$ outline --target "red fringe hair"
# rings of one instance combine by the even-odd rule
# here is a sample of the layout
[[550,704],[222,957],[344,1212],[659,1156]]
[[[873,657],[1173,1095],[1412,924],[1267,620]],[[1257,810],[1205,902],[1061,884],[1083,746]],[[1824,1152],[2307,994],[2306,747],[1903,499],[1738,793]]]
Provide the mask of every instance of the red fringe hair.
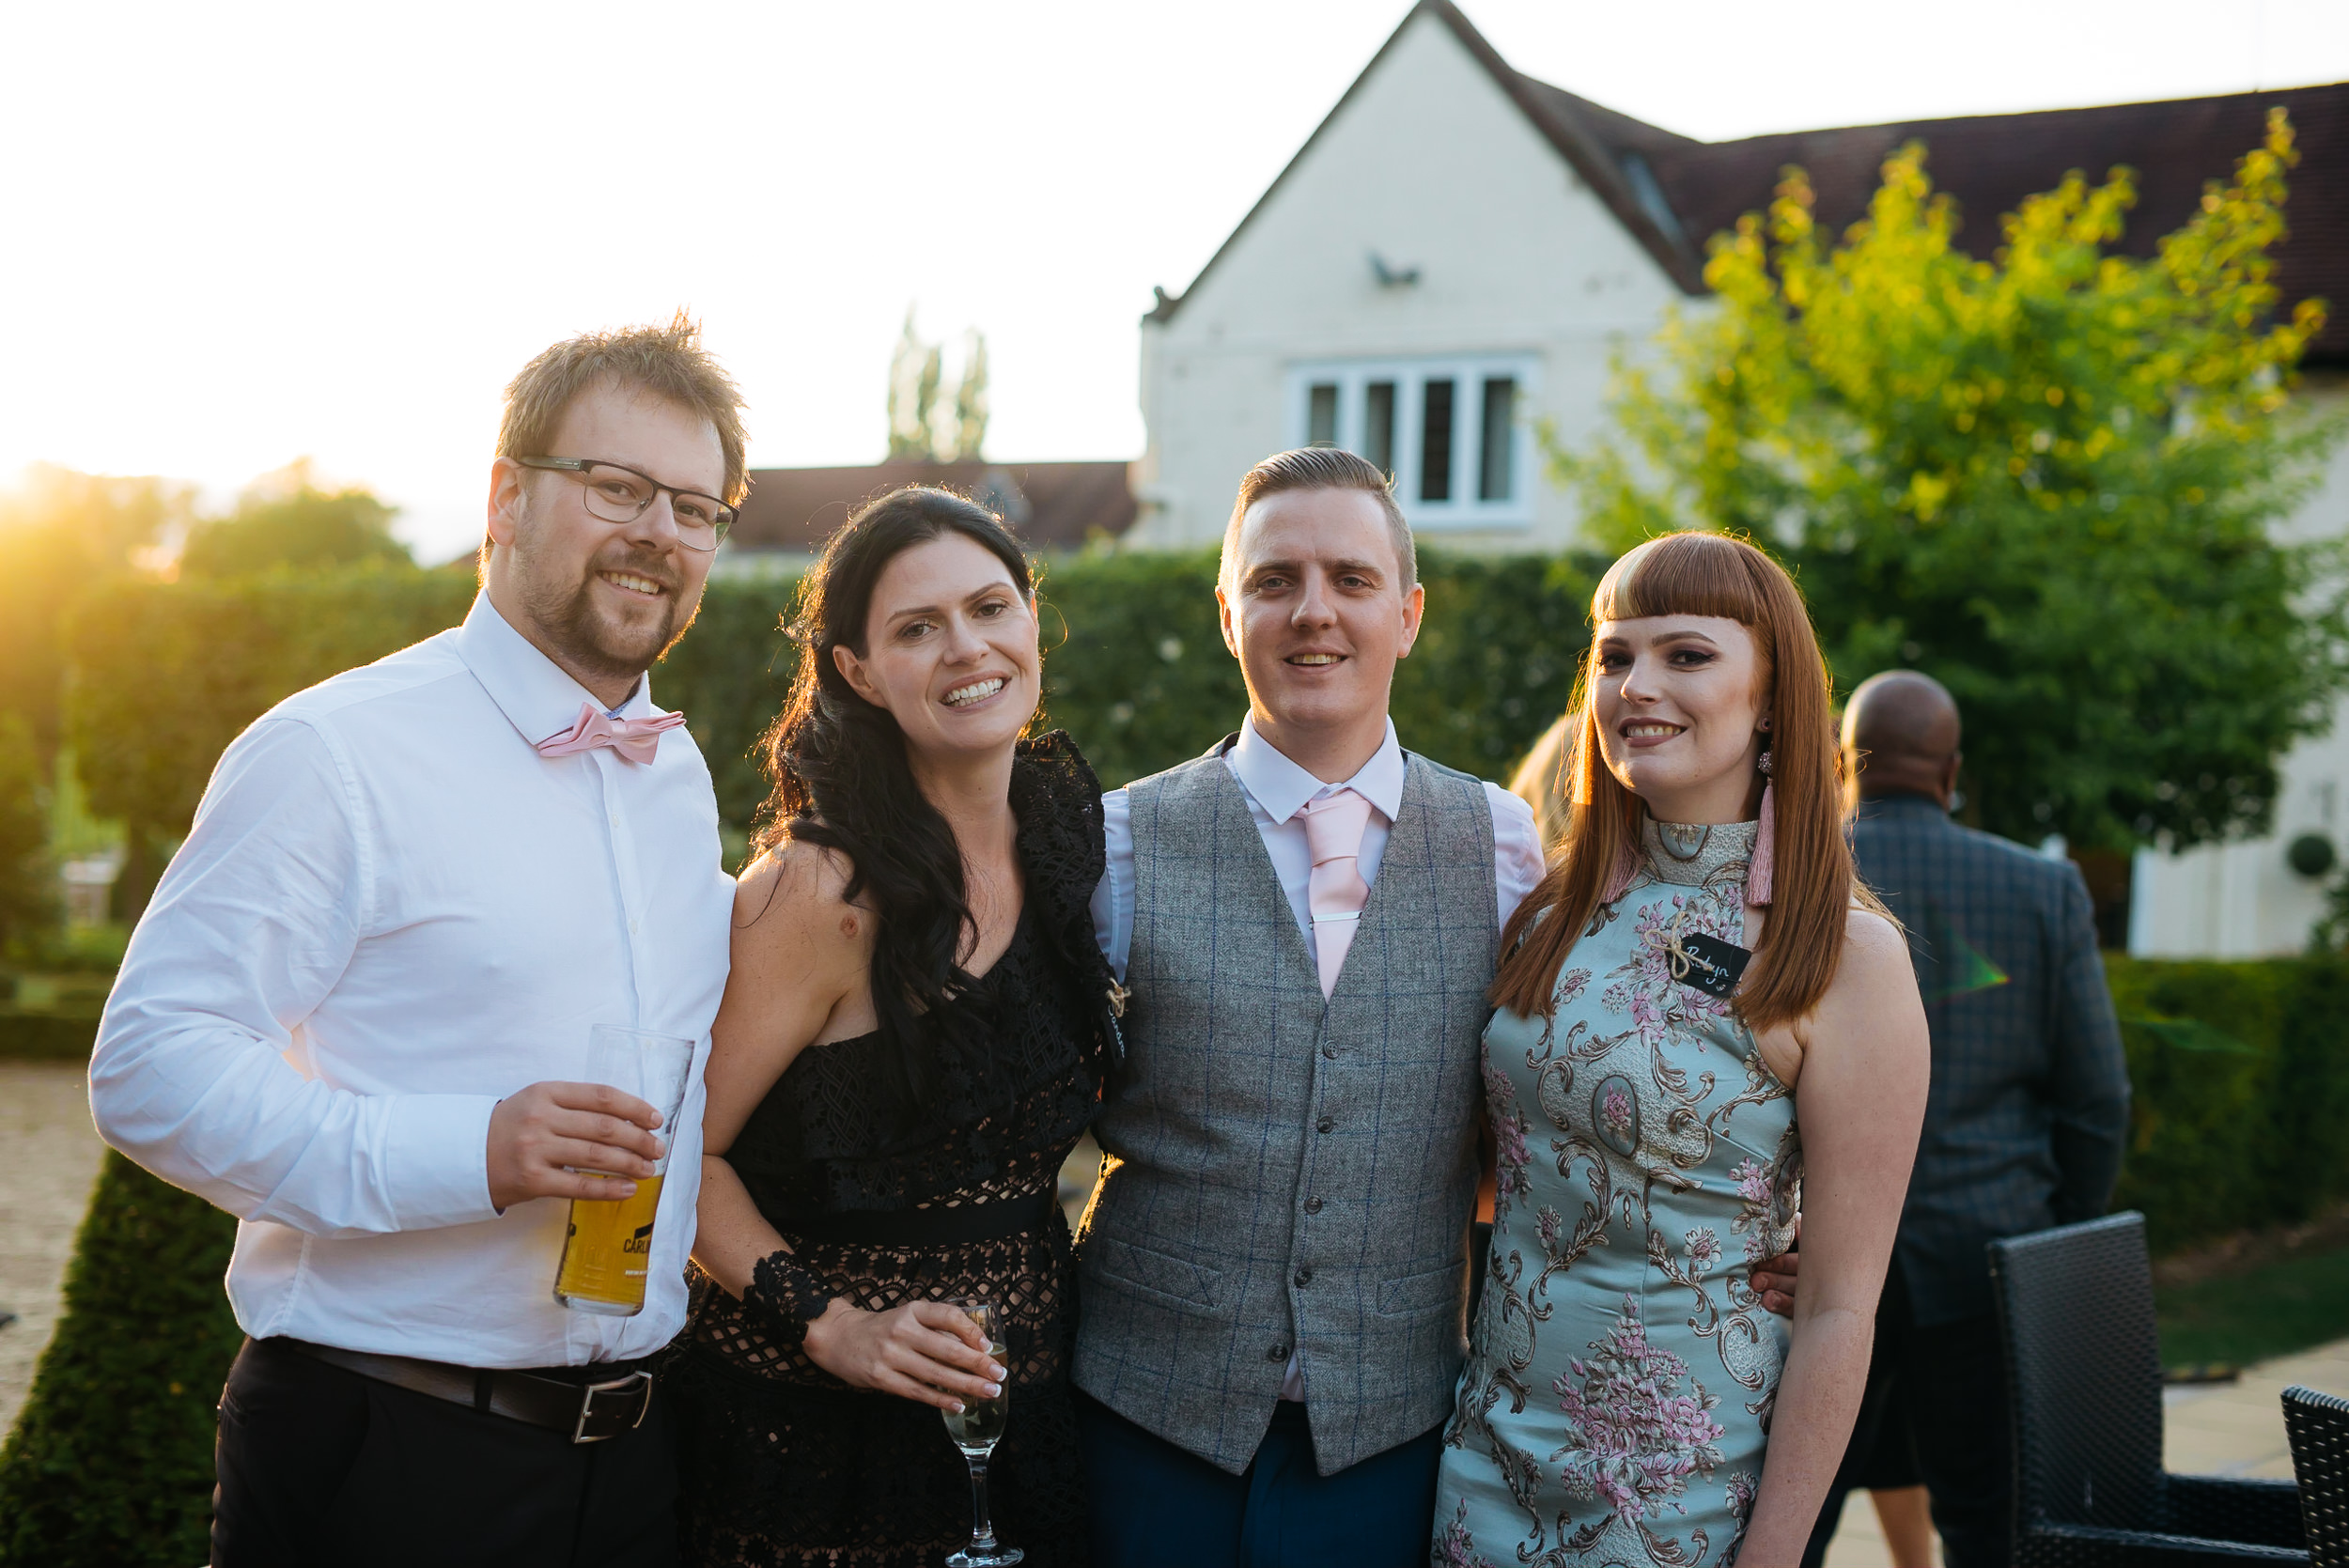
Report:
[[[1882,909],[1857,877],[1845,830],[1843,766],[1833,722],[1831,682],[1800,592],[1784,569],[1750,543],[1716,533],[1686,532],[1653,538],[1619,559],[1599,584],[1591,606],[1592,624],[1671,613],[1733,618],[1753,632],[1770,726],[1774,861],[1769,919],[1735,1007],[1756,1032],[1803,1017],[1814,1008],[1835,976],[1852,905]],[[1503,958],[1490,994],[1495,1004],[1521,1017],[1553,1015],[1556,979],[1577,940],[1585,934],[1620,864],[1640,854],[1641,802],[1605,765],[1592,694],[1597,673],[1595,638],[1577,681],[1558,783],[1569,820],[1544,878],[1513,917],[1502,934]]]

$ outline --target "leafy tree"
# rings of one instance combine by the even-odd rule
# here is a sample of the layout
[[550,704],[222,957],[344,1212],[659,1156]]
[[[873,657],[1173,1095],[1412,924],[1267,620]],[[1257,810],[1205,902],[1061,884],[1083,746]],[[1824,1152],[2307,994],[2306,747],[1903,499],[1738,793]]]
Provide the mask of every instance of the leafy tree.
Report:
[[888,460],[944,463],[980,460],[988,419],[988,375],[984,336],[974,329],[967,333],[959,379],[950,401],[941,399],[943,366],[941,345],[924,342],[917,333],[913,309],[910,307],[892,360],[888,391]]
[[94,583],[129,574],[139,551],[169,542],[193,519],[194,490],[160,479],[92,475],[48,465],[33,465],[15,490],[0,494],[0,541],[16,582],[8,613],[0,617],[0,710],[16,712],[27,722],[45,768],[59,737],[59,699],[63,662],[57,642],[62,610],[80,593]]
[[55,900],[47,848],[48,820],[45,806],[44,772],[30,724],[21,714],[0,711],[0,958],[22,947],[54,918]]
[[1552,453],[1599,539],[1617,548],[1676,525],[1741,531],[1774,548],[1800,578],[1841,679],[1905,664],[1942,678],[1966,713],[1968,815],[2013,838],[2063,832],[2076,846],[2118,848],[2162,832],[2181,846],[2265,826],[2277,787],[2276,757],[2328,722],[2330,699],[2349,681],[2343,582],[2334,546],[2279,544],[2272,530],[2307,492],[2337,427],[2287,399],[2295,365],[2325,314],[2313,301],[2278,320],[2269,249],[2282,235],[2292,133],[2280,109],[2228,185],[2212,182],[2196,215],[2142,261],[2112,254],[2135,185],[2125,168],[2092,188],[2077,172],[2004,220],[2000,249],[1984,260],[1955,248],[1956,212],[1929,187],[1921,146],[1888,159],[1868,215],[1829,250],[1814,230],[1809,183],[1791,169],[1771,208],[1714,241],[1706,273],[1719,306],[1667,324],[1657,369],[1619,368],[1611,432],[1590,453]]
[[190,534],[179,560],[180,572],[188,576],[219,578],[249,575],[280,567],[326,567],[377,559],[412,565],[411,552],[391,535],[389,525],[397,511],[365,489],[353,487],[329,492],[317,486],[309,458],[303,458],[248,486],[229,516],[199,522]]

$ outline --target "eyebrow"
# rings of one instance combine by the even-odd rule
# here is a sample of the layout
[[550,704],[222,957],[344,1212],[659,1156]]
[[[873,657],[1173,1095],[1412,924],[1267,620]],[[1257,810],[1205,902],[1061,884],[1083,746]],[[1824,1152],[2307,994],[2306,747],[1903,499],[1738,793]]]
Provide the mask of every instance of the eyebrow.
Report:
[[[1693,628],[1662,633],[1653,640],[1659,644],[1688,641],[1696,641],[1717,648],[1720,645],[1708,635]],[[1621,633],[1607,634],[1599,640],[1601,644],[1624,643],[1625,639]]]
[[[1020,597],[1014,585],[1008,582],[998,582],[983,587],[967,596],[962,603],[966,605],[975,602],[990,594],[1003,593],[1017,598]],[[923,605],[889,611],[885,615],[885,620],[892,622],[917,615],[936,615],[943,613],[943,606]]]
[[[1333,574],[1348,573],[1384,580],[1385,570],[1374,562],[1362,559],[1347,558],[1326,563],[1328,570]],[[1267,572],[1281,571],[1295,575],[1301,571],[1303,563],[1283,560],[1254,563],[1247,567],[1242,577],[1242,582],[1251,582]]]

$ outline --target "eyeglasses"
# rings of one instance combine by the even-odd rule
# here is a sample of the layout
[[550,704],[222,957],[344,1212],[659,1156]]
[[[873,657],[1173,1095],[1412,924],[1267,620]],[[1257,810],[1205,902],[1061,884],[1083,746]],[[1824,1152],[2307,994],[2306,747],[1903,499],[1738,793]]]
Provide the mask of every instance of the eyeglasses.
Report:
[[680,543],[699,551],[714,551],[739,518],[738,510],[709,495],[663,484],[632,468],[602,460],[568,458],[534,457],[513,459],[523,467],[567,473],[582,483],[585,506],[592,516],[614,523],[630,522],[641,517],[660,494],[669,494]]

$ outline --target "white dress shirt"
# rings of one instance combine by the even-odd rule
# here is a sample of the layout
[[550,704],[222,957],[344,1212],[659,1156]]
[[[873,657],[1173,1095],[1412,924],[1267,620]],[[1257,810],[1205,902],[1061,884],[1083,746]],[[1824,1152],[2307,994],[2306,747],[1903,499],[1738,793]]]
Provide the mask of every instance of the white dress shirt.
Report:
[[[1325,784],[1259,736],[1250,717],[1223,759],[1241,788],[1252,818],[1310,953],[1315,947],[1309,895],[1312,858],[1301,808],[1315,799],[1351,787],[1373,805],[1358,852],[1358,868],[1365,884],[1374,887],[1405,787],[1405,759],[1391,719],[1378,752],[1343,784]],[[1100,948],[1122,983],[1129,958],[1136,901],[1130,800],[1123,788],[1103,796],[1106,867],[1090,906]],[[1493,828],[1497,913],[1502,926],[1542,877],[1546,864],[1532,810],[1523,800],[1486,781]],[[1299,1353],[1291,1351],[1279,1397],[1300,1402],[1306,1398]]]
[[[1357,864],[1365,884],[1374,887],[1405,786],[1405,760],[1391,719],[1380,749],[1352,778],[1340,784],[1325,784],[1260,737],[1250,717],[1223,759],[1241,787],[1253,820],[1310,952],[1315,948],[1309,900],[1311,853],[1300,809],[1315,799],[1351,787],[1374,806],[1361,840]],[[1091,904],[1099,946],[1122,983],[1129,955],[1135,906],[1134,858],[1128,796],[1120,788],[1103,796],[1107,864]],[[1544,874],[1545,859],[1531,808],[1517,797],[1488,782],[1484,785],[1492,814],[1498,913],[1503,926]]]
[[[244,1331],[485,1368],[577,1364],[646,1355],[673,1338],[686,1315],[682,1272],[695,1224],[707,1039],[727,972],[732,885],[723,871],[710,775],[687,733],[666,734],[652,764],[631,764],[608,748],[548,759],[534,745],[572,726],[588,693],[504,621],[484,594],[460,627],[287,699],[230,745],[131,943],[90,1064],[92,1110],[107,1141],[163,1178],[241,1217],[226,1290]],[[495,1211],[486,1183],[487,1127],[496,1100],[538,1080],[584,1079],[589,1027],[604,1022],[702,1041],[671,1146],[643,1313],[621,1319],[566,1310],[552,1299],[568,1205],[547,1198]],[[633,719],[657,713],[643,681],[619,710]]]

